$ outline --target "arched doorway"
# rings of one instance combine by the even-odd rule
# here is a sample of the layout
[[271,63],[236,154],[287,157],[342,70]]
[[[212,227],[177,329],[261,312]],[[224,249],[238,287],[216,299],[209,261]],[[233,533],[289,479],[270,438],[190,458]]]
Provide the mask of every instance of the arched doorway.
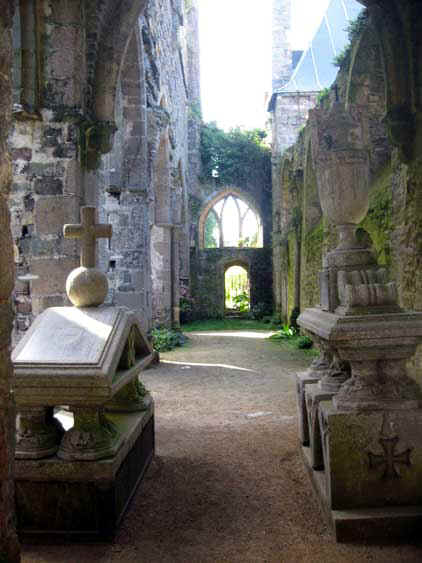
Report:
[[225,269],[224,278],[224,307],[225,315],[248,313],[250,309],[251,296],[250,293],[250,282],[249,269],[247,265],[242,263],[237,263],[233,264],[229,264]]

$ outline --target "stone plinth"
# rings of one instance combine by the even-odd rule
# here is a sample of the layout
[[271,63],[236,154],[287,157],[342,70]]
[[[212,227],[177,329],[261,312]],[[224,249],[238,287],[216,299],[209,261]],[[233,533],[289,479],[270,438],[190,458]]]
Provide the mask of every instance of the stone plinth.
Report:
[[422,491],[420,485],[422,477],[422,409],[404,411],[400,410],[362,413],[337,410],[331,402],[326,401],[319,404],[320,436],[324,462],[324,471],[313,471],[310,448],[303,448],[305,462],[315,488],[320,498],[325,513],[338,541],[346,541],[371,539],[416,537],[422,523]]
[[351,364],[351,377],[340,388],[334,399],[334,403],[341,409],[373,410],[382,409],[414,409],[418,407],[421,395],[418,385],[407,376],[405,362],[413,356],[422,337],[422,313],[412,312],[404,312],[347,316],[328,312],[314,307],[303,312],[298,319],[299,325],[329,344],[335,354],[342,360]]
[[305,394],[306,416],[307,416],[309,435],[309,443],[311,459],[311,465],[313,469],[318,470],[324,467],[320,421],[319,412],[319,406],[321,402],[333,399],[334,393],[322,391],[318,384],[306,385]]
[[320,378],[309,370],[309,371],[296,374],[296,379],[297,403],[298,408],[299,432],[300,441],[303,446],[309,446],[309,429],[307,409],[305,398],[305,394],[306,386],[314,384],[318,382]]
[[41,460],[16,460],[16,500],[18,519],[18,531],[22,540],[44,542],[69,540],[73,541],[106,540],[112,539],[127,509],[131,499],[143,477],[154,454],[154,417],[153,405],[151,402],[144,412],[121,414],[107,414],[107,418],[113,423],[119,433],[125,436],[125,441],[115,456],[91,462],[81,461],[63,461],[55,455]]

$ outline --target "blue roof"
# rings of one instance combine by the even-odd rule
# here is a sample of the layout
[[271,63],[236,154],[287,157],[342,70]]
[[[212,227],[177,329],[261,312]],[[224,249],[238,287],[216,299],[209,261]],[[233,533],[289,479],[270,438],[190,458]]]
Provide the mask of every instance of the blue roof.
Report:
[[358,17],[363,8],[361,4],[355,0],[331,0],[326,12],[318,29],[308,48],[304,52],[288,83],[275,92],[285,93],[301,91],[320,91],[330,86],[335,81],[338,69],[333,63],[334,58],[345,48],[349,41],[346,29],[350,22]]

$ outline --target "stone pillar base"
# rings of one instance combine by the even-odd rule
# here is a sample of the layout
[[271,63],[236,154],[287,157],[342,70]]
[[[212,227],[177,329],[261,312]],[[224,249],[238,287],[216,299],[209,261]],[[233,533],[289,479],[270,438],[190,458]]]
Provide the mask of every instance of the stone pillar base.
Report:
[[53,541],[70,541],[111,540],[116,532],[130,502],[154,455],[154,427],[153,404],[151,403],[146,411],[126,414],[108,414],[107,416],[124,438],[124,444],[116,454],[106,459],[91,461],[64,461],[56,456],[41,460],[16,460],[15,478],[17,523],[20,540],[28,542],[49,543]]
[[310,448],[304,447],[303,452],[305,463],[327,519],[338,541],[348,541],[411,538],[419,534],[422,521],[422,490],[420,486],[422,478],[422,409],[404,411],[396,410],[359,413],[337,410],[330,401],[321,401],[318,408],[320,445],[323,455],[323,470],[313,470],[314,459]]
[[309,429],[305,395],[306,386],[317,383],[320,378],[308,370],[308,371],[297,373],[296,376],[297,404],[298,409],[299,437],[300,441],[303,446],[309,446]]

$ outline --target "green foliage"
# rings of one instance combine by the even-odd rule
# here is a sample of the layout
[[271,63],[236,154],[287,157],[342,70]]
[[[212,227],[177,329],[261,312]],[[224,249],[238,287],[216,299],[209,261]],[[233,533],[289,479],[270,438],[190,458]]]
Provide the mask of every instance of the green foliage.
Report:
[[375,181],[371,189],[369,197],[369,210],[367,215],[360,226],[370,235],[376,251],[378,263],[388,267],[391,266],[391,238],[394,227],[393,216],[393,203],[391,183],[391,169],[388,165]]
[[325,88],[318,94],[317,99],[317,105],[321,105],[329,98],[330,92],[330,88]]
[[290,339],[294,337],[297,333],[296,329],[286,324],[279,330],[273,334],[269,337],[272,340],[279,340]]
[[297,340],[296,344],[297,348],[302,349],[309,349],[313,347],[313,343],[312,339],[307,336],[300,336]]
[[271,335],[268,339],[275,341],[285,341],[294,347],[300,349],[304,350],[308,350],[313,347],[313,343],[312,339],[305,335],[300,335],[299,330],[293,327],[286,324],[279,330]]
[[189,104],[188,111],[188,115],[189,119],[197,120],[198,121],[202,120],[202,112],[200,102],[196,101],[194,101]]
[[181,332],[165,328],[154,328],[151,332],[153,347],[156,351],[160,352],[169,351],[176,347],[181,346],[186,342],[186,338]]
[[343,49],[340,53],[336,55],[333,61],[334,66],[336,66],[340,68],[345,68],[349,66],[350,62],[351,46],[349,42]]
[[352,49],[352,44],[358,39],[365,29],[368,24],[369,18],[369,13],[367,9],[364,9],[359,15],[356,19],[351,22],[346,29],[348,36],[349,42],[339,54],[333,59],[333,64],[338,67],[347,70],[350,64],[350,61]]
[[234,309],[239,312],[245,312],[249,311],[250,304],[250,300],[249,295],[245,292],[243,292],[233,297]]
[[271,182],[271,151],[263,142],[266,136],[265,131],[258,129],[244,131],[239,128],[232,129],[228,132],[219,129],[215,123],[203,124],[201,131],[201,141],[200,148],[202,168],[201,181],[205,183],[213,182],[218,185],[235,185],[241,187],[253,182],[267,186],[270,190]]
[[237,330],[262,330],[268,332],[269,328],[268,324],[254,320],[243,318],[227,318],[225,319],[217,319],[199,320],[183,325],[183,330],[186,332],[198,332],[205,331],[228,330],[234,331]]

